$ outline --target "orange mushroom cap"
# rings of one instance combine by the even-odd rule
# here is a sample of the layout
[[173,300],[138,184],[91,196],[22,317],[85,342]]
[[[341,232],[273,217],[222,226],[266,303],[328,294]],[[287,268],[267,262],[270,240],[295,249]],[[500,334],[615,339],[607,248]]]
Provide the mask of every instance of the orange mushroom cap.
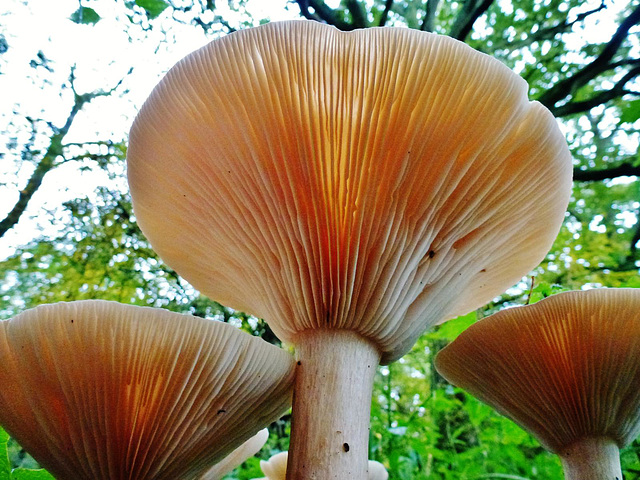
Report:
[[42,306],[27,311],[0,325],[0,424],[39,462],[56,477],[79,479],[180,479],[195,478],[224,457],[257,431],[276,419],[290,406],[294,368],[292,357],[284,351],[227,324],[150,308],[129,306],[103,301],[83,301]]
[[474,324],[436,356],[436,369],[450,382],[461,387],[507,416],[537,437],[546,448],[557,454],[583,438],[606,437],[612,439],[621,449],[640,435],[640,301],[640,289],[600,289],[596,290],[559,293],[532,305],[503,310]]
[[528,101],[526,83],[498,61],[451,38],[408,29],[378,28],[345,33],[315,22],[296,21],[270,24],[228,35],[194,52],[172,68],[146,101],[132,127],[128,155],[128,175],[137,221],[161,257],[203,293],[227,305],[264,318],[280,338],[294,344],[299,332],[319,328],[352,329],[377,344],[384,364],[402,356],[427,327],[480,306],[515,283],[542,260],[561,226],[570,193],[572,168],[568,147],[551,114],[540,103]]

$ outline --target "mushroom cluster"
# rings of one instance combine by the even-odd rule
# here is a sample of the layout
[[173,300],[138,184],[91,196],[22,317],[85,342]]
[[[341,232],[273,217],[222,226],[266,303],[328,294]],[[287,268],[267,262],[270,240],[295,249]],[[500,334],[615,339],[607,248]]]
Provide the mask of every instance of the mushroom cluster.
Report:
[[407,29],[381,28],[346,33],[315,22],[274,23],[228,35],[189,55],[170,70],[145,103],[132,126],[126,164],[135,214],[143,231],[163,260],[204,294],[231,307],[264,318],[280,339],[296,347],[296,363],[287,353],[215,322],[102,302],[86,302],[37,308],[0,325],[0,402],[4,403],[0,421],[44,466],[63,478],[219,478],[230,466],[256,449],[265,435],[246,440],[287,408],[294,382],[291,444],[286,476],[291,479],[366,479],[368,468],[387,472],[367,462],[371,394],[375,368],[404,356],[425,329],[481,306],[516,282],[542,260],[560,228],[570,195],[572,166],[567,145],[551,114],[542,105],[528,100],[526,83],[501,63],[451,38]]
[[293,21],[266,25],[225,36],[191,54],[171,69],[146,101],[132,127],[127,159],[134,210],[141,228],[162,259],[204,294],[233,308],[264,318],[280,339],[295,346],[297,360],[289,467],[290,478],[365,478],[372,383],[376,366],[402,357],[427,327],[477,308],[518,281],[543,258],[560,228],[570,194],[572,169],[569,151],[552,115],[541,105],[527,99],[527,83],[499,62],[451,38],[407,29],[384,28],[345,32],[315,22]]
[[536,437],[546,448],[560,456],[567,480],[607,480],[622,479],[618,449],[630,444],[640,433],[640,289],[600,289],[557,294],[532,305],[503,310],[474,324],[436,356],[436,367],[443,376],[509,417]]

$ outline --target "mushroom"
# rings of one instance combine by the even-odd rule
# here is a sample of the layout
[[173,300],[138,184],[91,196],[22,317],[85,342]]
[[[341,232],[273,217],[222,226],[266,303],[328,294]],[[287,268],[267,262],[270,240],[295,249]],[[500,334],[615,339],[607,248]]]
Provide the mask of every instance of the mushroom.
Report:
[[437,355],[435,361],[437,370],[450,382],[461,387],[510,418],[537,438],[550,451],[560,456],[567,479],[611,480],[622,479],[618,450],[635,439],[640,431],[640,289],[602,289],[596,290],[560,293],[532,305],[503,310],[474,324]]
[[[262,472],[267,476],[256,480],[285,480],[287,467],[288,456],[288,452],[281,452],[274,455],[267,461],[261,460],[260,465]],[[376,461],[369,460],[367,468],[368,472],[367,480],[387,480],[389,475],[383,464]]]
[[479,307],[516,282],[542,260],[561,226],[570,193],[572,167],[567,145],[551,114],[540,104],[528,100],[526,83],[501,63],[451,38],[408,29],[384,28],[345,32],[314,22],[296,21],[270,24],[228,35],[189,55],[169,71],[144,104],[132,127],[128,152],[128,177],[137,221],[159,256],[200,291],[223,304],[265,319],[278,337],[296,347],[297,365],[289,471],[293,478],[365,478],[371,393],[376,366],[401,358],[426,328]]
[[288,452],[281,452],[274,455],[266,461],[262,460],[260,462],[260,467],[262,471],[266,476],[266,480],[286,480],[286,474],[288,458]]
[[225,475],[233,470],[244,462],[249,458],[255,455],[265,444],[269,436],[268,429],[265,428],[252,437],[230,453],[201,476],[199,480],[217,480],[222,479]]
[[39,306],[0,324],[0,423],[37,461],[59,479],[195,479],[214,463],[219,461],[257,431],[278,418],[290,405],[294,369],[292,357],[287,353],[228,324],[151,308],[128,306],[106,301],[83,301]]

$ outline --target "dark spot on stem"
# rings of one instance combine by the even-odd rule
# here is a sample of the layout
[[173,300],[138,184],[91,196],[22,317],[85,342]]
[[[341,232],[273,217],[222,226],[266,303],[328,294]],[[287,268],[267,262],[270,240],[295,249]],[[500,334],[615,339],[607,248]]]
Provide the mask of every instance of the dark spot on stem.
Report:
[[218,415],[224,413],[226,413],[226,410],[224,409],[219,409],[217,412]]
[[297,361],[297,365],[300,366],[301,366],[301,361]]
[[434,258],[435,254],[435,251],[434,250],[430,250],[428,254],[429,258]]
[[344,443],[343,446],[344,453],[345,452],[349,452],[350,448],[348,443]]

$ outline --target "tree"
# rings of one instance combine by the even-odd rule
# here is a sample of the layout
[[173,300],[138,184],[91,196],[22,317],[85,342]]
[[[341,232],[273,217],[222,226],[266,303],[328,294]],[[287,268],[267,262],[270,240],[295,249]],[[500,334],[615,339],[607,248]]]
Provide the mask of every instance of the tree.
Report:
[[[411,353],[400,362],[379,370],[372,411],[371,457],[388,465],[392,478],[421,479],[498,478],[561,479],[560,465],[524,432],[471,397],[451,387],[433,372],[433,355],[474,320],[505,306],[526,303],[564,289],[577,289],[586,286],[639,287],[640,247],[639,133],[640,123],[640,4],[637,0],[584,2],[577,0],[460,0],[452,3],[435,0],[344,0],[340,1],[298,0],[287,3],[290,14],[331,24],[342,30],[380,26],[408,27],[452,36],[494,56],[522,75],[530,85],[530,97],[546,105],[558,118],[574,156],[574,193],[563,228],[548,256],[533,274],[481,311],[456,319],[423,336]],[[34,239],[0,263],[0,315],[7,318],[37,303],[84,298],[106,298],[191,312],[237,323],[247,330],[276,341],[264,323],[203,298],[158,259],[137,228],[126,192],[120,191],[117,183],[91,198],[76,198],[58,209],[57,217],[67,223],[57,234]],[[21,163],[32,165],[31,179],[4,186],[24,192],[0,220],[0,234],[20,226],[16,223],[46,175],[59,165],[74,161],[87,168],[107,169],[115,180],[121,178],[126,150],[125,131],[86,142],[67,141],[65,137],[79,117],[75,115],[97,98],[113,101],[127,96],[129,65],[125,65],[120,78],[87,91],[79,90],[80,73],[71,70],[55,88],[63,92],[67,107],[65,121],[34,117],[17,108],[4,127],[5,137],[11,140],[5,160],[14,160],[18,173]],[[262,22],[252,14],[252,3],[240,0],[227,2],[162,0],[117,1],[116,18],[133,43],[153,42],[152,51],[162,51],[171,43],[165,32],[178,27],[216,36]],[[108,17],[102,1],[83,2],[71,19],[90,28]],[[32,80],[36,85],[50,81],[53,65],[45,48],[33,59]],[[623,453],[623,467],[630,478],[640,471],[640,445],[636,444]],[[286,422],[277,426],[279,434],[262,456],[287,447]],[[5,30],[0,31],[0,68],[6,69],[5,52],[12,47],[12,38]],[[236,472],[235,479],[261,476],[255,459]]]

